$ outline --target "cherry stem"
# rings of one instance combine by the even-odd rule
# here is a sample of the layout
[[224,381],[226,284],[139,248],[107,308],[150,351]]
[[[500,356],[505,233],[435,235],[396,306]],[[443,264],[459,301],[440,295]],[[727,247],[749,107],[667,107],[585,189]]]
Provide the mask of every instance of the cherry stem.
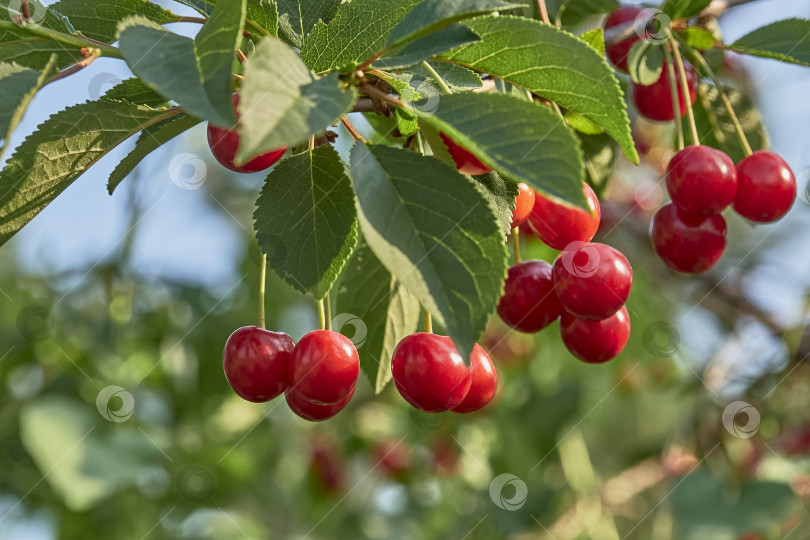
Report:
[[692,107],[686,73],[683,61],[679,49],[679,43],[670,35],[670,42],[672,45],[674,58],[680,74],[681,87],[689,121],[692,138],[692,142],[694,146],[699,146],[700,142],[695,120],[694,113]]
[[666,60],[665,64],[668,71],[668,75],[671,97],[675,128],[676,130],[678,146],[678,150],[683,150],[685,145],[684,140],[683,127],[681,121],[680,115],[677,85],[677,79],[673,62],[672,57],[667,47],[663,48]]
[[422,65],[438,83],[443,93],[447,94],[451,94],[453,93],[451,89],[447,83],[443,79],[427,61],[422,61],[421,63]]
[[261,328],[265,328],[266,324],[265,315],[265,302],[266,280],[266,272],[267,258],[266,254],[262,253],[260,268],[260,276],[258,302],[258,326]]
[[22,0],[21,2],[20,9],[20,13],[26,22],[31,20],[31,18],[29,6],[29,1],[27,0]]
[[238,48],[236,52],[237,56],[238,59],[241,64],[244,64],[247,60],[247,58],[245,54],[242,50]]
[[318,310],[319,326],[321,330],[324,330],[326,325],[325,321],[324,308],[324,302],[322,298],[317,301],[318,306]]
[[433,333],[432,323],[432,319],[431,315],[429,311],[425,310],[424,321],[424,331],[427,333]]
[[356,141],[366,142],[365,140],[357,130],[345,114],[341,116],[341,121],[344,126],[355,140]]
[[332,324],[329,291],[325,296],[322,301],[324,322],[325,323],[323,328],[327,330],[332,330]]
[[547,24],[551,24],[545,0],[537,0],[537,5],[543,22]]
[[514,263],[517,264],[522,262],[520,248],[519,227],[514,227],[511,232],[512,239],[512,243],[514,258]]

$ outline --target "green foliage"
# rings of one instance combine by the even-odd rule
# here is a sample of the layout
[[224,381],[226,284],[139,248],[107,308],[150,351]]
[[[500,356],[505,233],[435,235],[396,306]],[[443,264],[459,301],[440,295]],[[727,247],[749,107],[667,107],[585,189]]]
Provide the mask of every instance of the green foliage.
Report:
[[502,234],[495,222],[493,210],[469,178],[433,158],[404,150],[378,146],[369,148],[358,142],[352,149],[351,162],[352,180],[358,201],[358,216],[363,234],[371,248],[386,268],[419,299],[422,305],[443,325],[465,359],[469,358],[473,345],[479,338],[499,299],[507,267],[506,249]]
[[606,48],[605,42],[604,31],[602,28],[595,28],[582,33],[579,37],[579,39],[590,45],[600,56],[604,56]]
[[628,71],[634,83],[646,86],[651,85],[658,81],[663,70],[663,52],[660,46],[651,43],[644,40],[639,40],[632,47],[628,56]]
[[484,17],[463,23],[482,38],[482,43],[469,45],[442,56],[445,60],[494,75],[529,90],[593,121],[619,142],[626,156],[636,164],[639,160],[634,147],[622,92],[617,79],[604,59],[589,45],[565,32],[539,22],[515,17]]
[[701,50],[712,48],[719,40],[715,37],[713,33],[705,29],[696,27],[688,27],[682,34],[683,38],[690,47]]
[[495,214],[496,220],[503,234],[507,235],[511,233],[511,229],[512,213],[516,206],[516,198],[519,194],[519,190],[516,183],[505,179],[496,172],[493,171],[484,175],[475,176],[476,186],[488,201]]
[[206,17],[210,16],[213,12],[214,8],[214,4],[213,0],[173,0],[182,4],[190,7],[196,10],[202,15]]
[[[7,1],[0,8],[0,23],[8,23],[14,27],[4,28],[0,32],[0,62],[14,62],[25,67],[42,70],[51,62],[52,55],[56,56],[56,68],[61,69],[81,59],[78,50],[68,47],[61,43],[38,36],[32,36],[25,28],[16,26],[14,17],[19,17],[19,13],[12,8],[16,5]],[[30,9],[32,13],[45,13],[44,18],[37,23],[44,28],[69,34],[73,31],[72,26],[52,10],[46,7],[37,0],[29,0]]]
[[667,0],[661,5],[661,10],[673,19],[678,19],[691,17],[697,15],[711,3],[711,0]]
[[618,156],[618,150],[615,143],[610,137],[605,134],[581,134],[579,137],[584,155],[584,164],[588,182],[600,197],[607,186],[613,171],[613,167]]
[[728,46],[729,49],[740,53],[779,60],[784,62],[810,66],[810,20],[794,18],[775,22],[762,27],[747,34]]
[[161,24],[170,21],[176,17],[156,4],[148,0],[96,0],[89,2],[82,0],[61,0],[50,6],[55,11],[67,17],[75,28],[77,30],[87,37],[108,43],[115,42],[118,22],[132,15],[139,15]]
[[393,48],[380,59],[374,62],[374,66],[381,69],[392,69],[412,66],[442,53],[479,41],[478,36],[459,23],[430,34],[398,47]]
[[318,22],[328,23],[334,15],[341,3],[341,0],[324,0],[315,2],[298,0],[277,0],[279,19],[279,35],[291,45],[300,49],[303,45],[305,37]]
[[129,78],[122,81],[112,88],[111,88],[103,95],[107,99],[126,101],[140,105],[146,105],[153,108],[157,108],[166,104],[167,100],[161,95],[146,85],[139,78]]
[[42,71],[29,69],[14,63],[0,63],[0,133],[3,143],[0,149],[0,158],[4,155],[13,133],[23,116],[28,106],[36,93],[56,71],[55,64],[55,55]]
[[265,35],[277,37],[279,26],[277,4],[272,0],[247,0],[246,9],[246,23],[258,29]]
[[269,174],[257,202],[254,218],[258,242],[267,257],[268,266],[300,292],[311,293],[317,299],[324,298],[339,275],[357,241],[357,227],[353,192],[346,167],[333,148],[327,145],[293,156],[282,162]]
[[546,0],[547,7],[550,17],[559,21],[565,26],[571,26],[577,24],[587,17],[602,14],[606,14],[617,8],[621,3],[617,0]]

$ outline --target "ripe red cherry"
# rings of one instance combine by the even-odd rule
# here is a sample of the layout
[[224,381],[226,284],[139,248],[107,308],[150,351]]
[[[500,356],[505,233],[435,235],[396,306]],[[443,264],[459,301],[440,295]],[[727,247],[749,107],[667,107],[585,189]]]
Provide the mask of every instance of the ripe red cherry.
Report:
[[456,164],[459,171],[464,174],[473,175],[479,175],[489,173],[492,169],[481,162],[476,156],[454,141],[448,136],[440,132],[440,137],[447,147],[451,157]]
[[295,347],[292,354],[290,367],[290,386],[304,399],[318,405],[328,405],[341,402],[354,390],[359,374],[359,356],[353,343],[346,337],[339,333],[329,330],[315,330],[304,335]]
[[[631,83],[634,102],[640,114],[653,121],[665,122],[672,121],[675,117],[673,109],[672,97],[669,80],[669,73],[666,65],[658,81],[648,86],[644,86]],[[684,65],[689,93],[690,103],[694,104],[697,93],[698,80],[695,71],[688,63]],[[679,77],[676,70],[677,91],[678,95],[680,119],[686,114],[686,106]]]
[[[243,173],[251,173],[267,169],[277,162],[286,152],[287,146],[270,151],[255,158],[240,166],[234,165],[234,160],[240,141],[237,129],[228,129],[208,124],[207,133],[208,143],[213,155],[221,165],[233,171]],[[238,122],[238,113],[237,106],[239,102],[239,94],[233,94],[232,99]]]
[[498,314],[506,324],[522,332],[529,333],[538,332],[550,324],[559,317],[562,308],[555,292],[551,265],[545,261],[531,260],[514,265],[509,269],[503,296],[500,300],[497,309]]
[[733,161],[723,152],[707,146],[690,146],[677,153],[669,163],[666,173],[667,188],[674,204],[686,212],[696,215],[709,215],[719,213],[733,202],[737,188],[737,174]]
[[518,183],[519,193],[516,199],[516,207],[512,214],[512,220],[510,228],[513,229],[525,223],[532,211],[536,197],[535,192],[531,187],[524,183]]
[[719,214],[704,217],[687,214],[671,203],[662,207],[654,216],[651,225],[651,235],[654,248],[665,264],[674,270],[685,273],[693,274],[705,272],[714,266],[721,258],[725,250],[727,238],[727,229],[725,219]]
[[[616,68],[624,72],[628,72],[628,56],[633,44],[639,40],[639,36],[635,35],[630,38],[605,48],[607,57]],[[609,14],[604,23],[604,30],[626,23],[634,22],[636,18],[644,9],[641,5],[628,5],[619,7]]]
[[570,243],[576,241],[588,242],[593,238],[598,228],[601,216],[598,198],[589,185],[583,182],[583,189],[590,212],[580,208],[567,205],[546,196],[541,193],[537,193],[532,211],[528,219],[528,223],[536,236],[547,245],[558,250],[563,250]]
[[347,396],[342,400],[336,403],[327,405],[313,403],[307,400],[299,393],[290,387],[285,393],[285,398],[288,405],[293,412],[300,417],[308,421],[317,422],[331,418],[338,414],[349,402],[354,394],[356,386],[352,388]]
[[734,210],[744,217],[755,222],[764,223],[772,222],[780,219],[790,210],[796,197],[797,188],[795,178],[788,164],[776,153],[765,151],[757,151],[740,162],[737,166],[738,189],[734,201]]
[[406,401],[416,408],[428,412],[439,412],[449,410],[461,403],[470,389],[471,381],[471,374],[451,339],[446,336],[441,336],[428,333],[415,333],[402,339],[394,350],[392,361],[392,373],[395,384],[399,392]]
[[560,326],[563,342],[571,353],[579,359],[588,363],[603,363],[617,356],[624,348],[628,340],[630,332],[630,322],[627,307],[623,307],[609,318],[596,321],[591,321],[580,319],[569,313],[563,313]]
[[471,384],[466,396],[460,404],[452,408],[452,411],[458,413],[471,413],[480,410],[490,403],[494,397],[497,387],[497,373],[490,357],[480,345],[476,344],[471,355],[470,362]]
[[601,320],[613,315],[624,305],[630,293],[633,275],[631,266],[625,256],[613,247],[599,243],[572,243],[554,262],[552,273],[556,292],[563,309],[579,318],[587,320]]
[[227,380],[235,392],[243,399],[254,402],[264,402],[276,398],[287,388],[289,381],[289,364],[295,343],[286,333],[273,332],[254,326],[240,328],[231,334],[226,343],[223,354],[223,366]]

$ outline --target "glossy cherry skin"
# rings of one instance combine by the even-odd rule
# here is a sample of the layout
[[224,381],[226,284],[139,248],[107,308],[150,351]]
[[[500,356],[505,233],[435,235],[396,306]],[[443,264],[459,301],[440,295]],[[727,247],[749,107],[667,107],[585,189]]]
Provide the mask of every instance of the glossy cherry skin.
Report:
[[289,385],[289,363],[295,344],[291,337],[285,333],[272,332],[255,326],[241,327],[231,334],[226,343],[223,354],[223,366],[226,377],[233,390],[243,399],[253,402],[265,402],[279,396]]
[[353,392],[359,375],[360,366],[358,353],[351,340],[339,333],[329,330],[314,330],[303,336],[293,350],[290,366],[290,386],[304,399],[318,405],[328,405],[340,402]]
[[686,213],[670,203],[658,210],[651,223],[651,236],[654,248],[664,263],[672,269],[683,273],[694,274],[705,272],[714,266],[720,259],[725,251],[727,239],[727,228],[725,220],[722,215],[716,214],[709,216],[695,216]]
[[569,313],[563,313],[560,326],[563,342],[571,353],[579,359],[587,363],[604,363],[615,357],[624,349],[630,334],[630,321],[627,308],[623,307],[613,315],[605,319],[594,321],[580,319]]
[[791,169],[784,159],[776,153],[765,151],[758,151],[743,159],[737,166],[738,187],[734,202],[734,210],[742,216],[752,221],[763,223],[773,222],[779,220],[790,210],[796,197],[797,189],[795,177]]
[[[606,47],[606,55],[611,62],[617,69],[626,73],[628,70],[628,58],[631,47],[641,38],[635,34],[634,36],[611,46]],[[634,22],[636,18],[644,9],[641,5],[626,5],[618,8],[609,14],[604,23],[604,30],[629,22]]]
[[285,394],[286,401],[291,410],[298,416],[308,421],[317,422],[332,418],[345,408],[353,396],[356,387],[353,387],[345,398],[337,403],[326,405],[313,403],[307,400],[299,393],[292,388],[288,388]]
[[629,295],[632,285],[633,272],[628,260],[621,252],[610,246],[599,243],[582,243],[570,245],[554,262],[552,273],[556,292],[563,309],[579,318],[587,320],[601,320],[613,315],[623,306]]
[[559,317],[562,308],[555,292],[551,265],[545,261],[535,260],[530,260],[514,265],[509,268],[504,287],[504,293],[498,304],[497,311],[502,320],[511,327],[522,332],[529,333],[537,332],[548,326]]
[[470,361],[471,384],[467,394],[461,403],[451,409],[454,413],[471,413],[480,410],[490,403],[494,397],[497,389],[497,373],[490,357],[482,347],[476,344],[471,355]]
[[451,157],[456,164],[459,171],[464,174],[471,175],[479,175],[489,173],[492,169],[484,164],[473,154],[443,133],[440,133],[440,137],[447,147]]
[[[246,173],[258,172],[269,168],[281,158],[287,150],[287,146],[270,151],[255,158],[240,166],[234,165],[234,159],[239,146],[240,139],[236,129],[227,129],[209,124],[207,130],[208,143],[213,155],[221,165],[235,172]],[[239,116],[237,108],[239,101],[239,94],[233,94],[232,99],[235,112],[236,110],[237,122]]]
[[598,198],[591,187],[583,182],[583,189],[590,212],[580,208],[567,205],[548,197],[541,193],[536,193],[535,202],[528,220],[529,225],[536,236],[547,245],[558,250],[563,250],[569,244],[576,241],[589,242],[593,237],[598,229],[601,216]]
[[[672,96],[669,81],[669,70],[665,67],[658,81],[649,86],[643,86],[631,82],[633,100],[640,114],[653,121],[665,122],[672,121],[675,117],[673,109]],[[690,103],[694,104],[697,95],[698,79],[694,70],[688,63],[684,65],[689,93]],[[680,76],[676,76],[680,116],[681,119],[686,113],[686,106],[680,80]]]
[[531,187],[524,183],[518,183],[519,193],[516,199],[516,207],[512,214],[512,220],[510,228],[513,229],[525,223],[532,211],[536,198],[535,192]]
[[694,215],[709,215],[719,213],[733,202],[737,189],[737,173],[733,162],[728,155],[721,151],[707,146],[689,146],[676,154],[669,163],[666,173],[667,188],[673,203],[684,211]]
[[395,384],[399,392],[406,401],[416,408],[426,412],[440,412],[452,409],[462,402],[470,389],[471,381],[471,373],[452,341],[449,337],[426,333],[415,333],[402,339],[394,350],[392,361],[392,373]]

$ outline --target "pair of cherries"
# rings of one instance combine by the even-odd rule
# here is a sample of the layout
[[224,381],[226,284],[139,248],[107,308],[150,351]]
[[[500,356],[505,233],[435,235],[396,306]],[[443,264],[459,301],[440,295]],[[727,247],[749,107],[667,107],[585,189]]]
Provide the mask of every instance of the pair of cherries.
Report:
[[721,212],[731,205],[738,214],[753,222],[768,223],[781,219],[791,208],[796,196],[796,180],[788,164],[776,152],[758,151],[747,157],[735,166],[731,159],[722,151],[706,146],[690,146],[677,153],[670,162],[666,172],[667,189],[672,200],[654,215],[651,225],[651,237],[655,250],[667,266],[679,272],[693,274],[707,271],[719,261],[725,250],[727,242],[727,224]]
[[226,377],[233,390],[243,399],[253,402],[264,402],[274,399],[283,393],[291,410],[300,417],[312,421],[321,421],[335,416],[350,402],[355,390],[360,368],[358,352],[351,340],[339,333],[328,330],[314,330],[303,336],[296,345],[287,333],[269,331],[258,327],[250,326],[237,329],[227,340],[223,355],[223,365]]

